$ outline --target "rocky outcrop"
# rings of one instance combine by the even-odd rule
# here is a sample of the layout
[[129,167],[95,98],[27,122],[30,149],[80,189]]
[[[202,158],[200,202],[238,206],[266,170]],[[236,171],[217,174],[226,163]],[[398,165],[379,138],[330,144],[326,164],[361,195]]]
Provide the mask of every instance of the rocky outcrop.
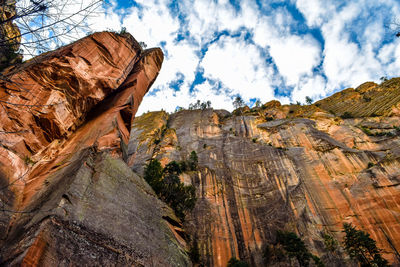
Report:
[[316,101],[315,105],[338,116],[343,116],[346,112],[348,116],[359,117],[390,116],[400,116],[400,96],[398,92],[398,89],[400,78],[395,78],[390,80],[385,81],[379,85],[372,82],[366,82],[355,89],[349,88],[317,102]]
[[121,159],[115,159],[105,152],[101,153],[90,148],[77,153],[68,162],[68,166],[61,168],[48,176],[44,185],[37,193],[25,211],[30,213],[24,214],[18,218],[18,226],[14,226],[7,236],[7,243],[11,245],[2,250],[3,258],[3,264],[12,265],[19,264],[31,266],[48,266],[95,265],[103,266],[120,265],[147,266],[151,264],[158,266],[190,266],[187,256],[171,230],[172,226],[167,223],[163,218],[176,218],[171,210],[155,196],[152,190],[143,179],[134,174]]
[[[134,171],[141,172],[144,165],[149,158],[156,158],[165,164],[172,160],[183,160],[188,158],[191,151],[196,151],[199,158],[199,170],[181,175],[182,181],[196,185],[198,200],[194,210],[186,222],[186,229],[198,243],[202,263],[206,266],[225,266],[231,257],[243,259],[253,266],[265,266],[264,248],[275,241],[276,230],[294,231],[304,240],[312,253],[320,256],[327,266],[352,265],[341,247],[332,253],[325,248],[323,234],[328,234],[341,243],[343,236],[343,223],[348,222],[371,234],[390,262],[399,264],[400,234],[400,119],[394,111],[399,102],[400,88],[396,78],[379,85],[365,84],[357,89],[358,98],[366,98],[365,94],[373,96],[369,102],[358,102],[345,91],[309,106],[283,105],[275,101],[235,116],[226,111],[209,109],[203,110],[185,110],[169,115],[164,112],[146,113],[134,121],[128,149],[128,161]],[[348,107],[345,111],[352,112],[356,118],[342,119],[323,108],[340,109],[344,104]],[[375,112],[383,116],[371,116],[370,106],[376,107]],[[391,84],[383,92],[382,87]],[[385,100],[391,94],[390,103]]]
[[94,34],[53,52],[42,55],[5,74],[8,79],[1,86],[1,146],[0,150],[1,184],[0,196],[2,208],[0,212],[1,264],[10,265],[46,266],[95,265],[122,265],[145,266],[151,263],[157,266],[189,266],[190,262],[184,249],[186,244],[177,231],[180,223],[169,207],[157,199],[152,190],[143,179],[132,172],[123,160],[126,156],[132,122],[141,100],[157,76],[163,60],[163,53],[159,48],[143,50],[130,34],[119,35],[107,32]]
[[[329,266],[353,265],[341,248],[329,252],[324,245],[324,234],[340,242],[343,238],[342,223],[348,222],[371,234],[387,259],[394,264],[400,264],[400,155],[399,78],[380,83],[366,83],[355,89],[348,89],[311,105],[282,105],[276,100],[257,108],[240,108],[232,114],[223,110],[183,110],[171,115],[163,111],[146,113],[134,120],[140,102],[158,75],[164,57],[159,48],[143,50],[131,35],[102,32],[87,37],[53,52],[42,55],[14,68],[4,71],[0,89],[0,265],[59,266],[83,265],[192,266],[186,251],[197,243],[201,263],[207,266],[225,266],[231,257],[241,258],[254,266],[266,266],[265,248],[274,243],[277,229],[296,232],[305,242],[310,251],[321,258]],[[167,205],[159,200],[142,177],[145,165],[151,158],[157,158],[164,165],[173,160],[187,160],[192,151],[196,151],[199,162],[198,170],[188,170],[180,176],[183,182],[196,186],[197,202],[195,208],[186,218],[183,232],[182,224]],[[270,261],[268,266],[283,266]]]
[[20,46],[21,38],[20,30],[13,22],[13,18],[17,15],[16,8],[16,0],[0,0],[0,71],[1,71],[11,65],[19,63],[22,61],[22,55],[17,52]]

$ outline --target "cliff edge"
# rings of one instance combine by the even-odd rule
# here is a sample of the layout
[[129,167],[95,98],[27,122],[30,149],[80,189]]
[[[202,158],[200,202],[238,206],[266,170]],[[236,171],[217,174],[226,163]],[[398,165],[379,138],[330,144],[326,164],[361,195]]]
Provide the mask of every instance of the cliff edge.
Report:
[[158,200],[151,188],[138,176],[129,169],[123,160],[129,140],[131,125],[141,100],[158,75],[163,61],[163,52],[158,48],[143,50],[131,35],[100,32],[86,37],[72,44],[34,58],[18,67],[5,72],[7,79],[2,81],[0,95],[0,135],[1,141],[0,154],[1,208],[0,213],[1,265],[45,266],[96,265],[125,265],[144,266],[150,263],[157,265],[184,266],[191,265],[181,240],[177,239],[174,229],[165,218],[176,219],[170,208]]

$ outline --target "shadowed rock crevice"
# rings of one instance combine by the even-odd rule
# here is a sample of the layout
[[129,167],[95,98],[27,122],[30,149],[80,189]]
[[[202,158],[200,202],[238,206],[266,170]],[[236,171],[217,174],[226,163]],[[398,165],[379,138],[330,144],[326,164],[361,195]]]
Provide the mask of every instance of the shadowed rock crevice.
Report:
[[[1,142],[8,145],[1,149],[0,165],[7,171],[3,180],[9,188],[0,192],[1,198],[10,196],[7,206],[11,212],[0,211],[0,227],[5,230],[0,243],[0,265],[33,265],[58,266],[85,265],[182,266],[191,266],[190,260],[185,250],[186,243],[179,235],[185,235],[180,227],[172,227],[163,218],[179,221],[170,208],[158,199],[152,190],[142,178],[133,173],[122,159],[128,144],[132,122],[141,100],[157,76],[163,60],[163,54],[160,49],[142,50],[130,34],[120,35],[105,32],[92,35],[58,50],[36,58],[34,63],[28,62],[10,75],[12,79],[26,82],[20,85],[30,89],[17,91],[24,102],[8,105],[0,111],[3,122],[1,131],[7,131]],[[24,104],[34,103],[31,113],[20,113]],[[12,88],[18,84],[4,84]]]

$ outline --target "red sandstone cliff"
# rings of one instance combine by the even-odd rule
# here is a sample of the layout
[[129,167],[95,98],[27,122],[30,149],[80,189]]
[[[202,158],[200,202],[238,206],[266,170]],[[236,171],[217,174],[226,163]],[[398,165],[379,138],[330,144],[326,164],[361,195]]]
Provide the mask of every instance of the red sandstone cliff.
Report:
[[400,245],[400,117],[400,79],[392,79],[381,84],[367,83],[355,89],[348,89],[309,106],[285,105],[273,100],[260,108],[244,109],[242,114],[235,115],[223,110],[186,110],[171,114],[160,112],[147,113],[133,120],[140,102],[160,71],[163,55],[160,49],[143,50],[131,36],[104,32],[94,34],[56,51],[42,55],[4,73],[11,81],[0,84],[0,239],[0,264],[32,266],[109,265],[158,266],[189,266],[187,236],[182,231],[180,223],[169,207],[158,199],[146,182],[139,176],[149,159],[156,158],[165,164],[173,160],[185,160],[192,150],[199,156],[199,170],[187,172],[180,177],[187,184],[194,184],[198,198],[196,206],[185,222],[186,233],[197,240],[202,262],[205,266],[225,266],[231,256],[245,260],[253,266],[264,266],[263,250],[274,241],[276,230],[283,229],[296,232],[306,243],[311,252],[320,256],[327,266],[352,265],[341,248],[331,253],[324,247],[322,233],[329,234],[340,242],[343,237],[342,222],[350,222],[371,234],[390,262],[398,265]]
[[207,266],[225,266],[231,257],[241,258],[254,266],[265,266],[263,255],[264,248],[274,242],[276,230],[294,231],[303,239],[312,253],[320,256],[326,266],[347,266],[352,265],[342,248],[332,253],[325,248],[322,233],[328,234],[340,243],[343,239],[343,223],[348,222],[369,233],[383,251],[385,257],[393,264],[400,264],[400,119],[398,113],[400,102],[400,79],[393,79],[380,85],[368,82],[356,89],[348,89],[310,106],[282,105],[274,100],[259,108],[255,108],[236,116],[222,110],[185,110],[169,115],[164,112],[153,112],[145,114],[135,120],[128,149],[132,169],[141,173],[146,160],[156,158],[165,164],[172,160],[185,160],[193,149],[199,156],[199,171],[191,172],[181,176],[182,180],[196,186],[198,199],[196,206],[186,224],[187,231],[197,239],[202,262]]
[[175,219],[170,209],[156,197],[144,180],[133,173],[122,160],[126,151],[133,119],[143,97],[157,76],[163,60],[163,53],[159,48],[143,50],[130,34],[120,35],[108,32],[96,33],[55,51],[37,57],[5,73],[10,81],[1,83],[0,99],[1,141],[0,153],[1,209],[0,213],[1,263],[6,265],[41,266],[93,265],[130,265],[139,266],[148,264],[188,266],[189,261],[182,248],[185,244],[175,238],[173,228],[164,218]]

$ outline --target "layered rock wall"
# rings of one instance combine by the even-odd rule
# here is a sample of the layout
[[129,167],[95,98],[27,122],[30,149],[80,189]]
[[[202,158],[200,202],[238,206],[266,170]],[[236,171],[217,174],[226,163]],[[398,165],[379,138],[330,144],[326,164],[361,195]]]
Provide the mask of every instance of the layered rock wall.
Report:
[[[309,106],[285,105],[273,100],[259,108],[243,108],[230,113],[223,110],[185,110],[172,114],[164,112],[151,112],[134,119],[138,106],[160,71],[163,55],[159,48],[145,50],[129,35],[104,32],[94,34],[58,50],[40,56],[15,68],[6,70],[0,88],[0,265],[113,265],[154,266],[190,266],[187,241],[196,239],[202,264],[206,266],[225,266],[231,257],[241,258],[253,266],[266,266],[265,248],[275,241],[277,230],[293,231],[299,235],[313,254],[319,255],[328,266],[352,265],[341,247],[331,252],[325,248],[323,234],[328,234],[340,242],[343,238],[342,224],[348,222],[371,234],[387,259],[394,264],[399,264],[400,238],[400,156],[399,79],[393,79],[380,84],[366,83],[355,89],[348,89]],[[140,176],[149,160],[156,157],[164,165],[173,160],[187,160],[193,150],[199,157],[199,169],[181,174],[183,183],[195,185],[198,199],[194,210],[185,218],[185,232],[170,208],[158,199],[152,190]]]
[[[132,169],[140,173],[147,159],[158,158],[164,165],[170,161],[187,159],[192,151],[196,151],[199,158],[199,170],[182,176],[182,181],[196,185],[198,200],[196,206],[186,224],[187,231],[198,241],[202,264],[209,266],[225,266],[231,257],[241,258],[254,266],[265,266],[264,247],[274,242],[276,230],[294,231],[304,240],[312,253],[320,256],[327,266],[352,265],[342,248],[330,253],[324,246],[323,233],[332,236],[340,243],[343,239],[343,223],[348,222],[371,234],[389,261],[399,265],[400,237],[400,119],[393,111],[400,101],[389,104],[372,100],[368,103],[377,107],[377,111],[389,116],[368,116],[373,111],[365,111],[362,104],[348,105],[357,118],[342,119],[321,108],[327,105],[331,108],[340,106],[343,100],[336,95],[311,106],[283,106],[278,102],[267,103],[261,108],[256,108],[240,115],[233,115],[223,110],[184,110],[171,115],[161,112],[144,114],[135,121],[128,149]],[[374,89],[365,90],[370,95],[400,95],[400,86],[393,79],[390,91],[381,92],[381,87],[373,84]]]

